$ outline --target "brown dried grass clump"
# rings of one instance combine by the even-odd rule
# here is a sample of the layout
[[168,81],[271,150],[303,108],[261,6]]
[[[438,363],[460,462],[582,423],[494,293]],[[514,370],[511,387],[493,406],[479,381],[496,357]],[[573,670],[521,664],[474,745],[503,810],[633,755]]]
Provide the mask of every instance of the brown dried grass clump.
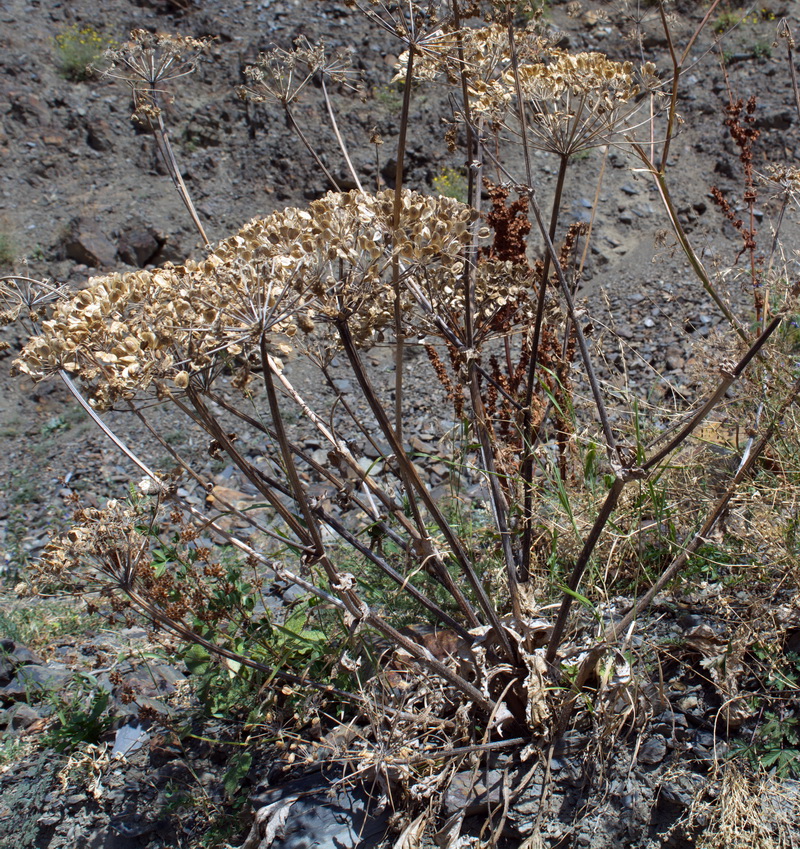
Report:
[[774,777],[766,774],[754,774],[734,762],[720,766],[715,791],[715,798],[701,798],[694,803],[688,817],[688,827],[695,827],[701,822],[707,822],[697,843],[699,849],[787,849],[796,845],[800,835],[800,809],[796,792]]

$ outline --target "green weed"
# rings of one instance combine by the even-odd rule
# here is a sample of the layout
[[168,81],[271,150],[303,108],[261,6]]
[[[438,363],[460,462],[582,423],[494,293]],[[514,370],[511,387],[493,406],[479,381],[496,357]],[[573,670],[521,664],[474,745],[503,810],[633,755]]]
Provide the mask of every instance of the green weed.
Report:
[[62,413],[51,417],[41,428],[41,434],[44,436],[49,436],[63,429],[67,429],[69,425],[66,418]]
[[376,89],[374,94],[375,100],[389,112],[396,112],[401,108],[403,100],[403,92],[402,85],[396,84],[387,84]]
[[467,203],[468,183],[467,178],[460,171],[446,166],[432,181],[432,186],[435,192],[440,195],[453,198],[463,203]]
[[765,7],[747,10],[742,8],[722,10],[718,15],[713,25],[714,32],[718,34],[722,34],[738,26],[748,25],[753,26],[762,22],[771,22],[775,20],[776,14]]
[[772,47],[769,42],[759,41],[753,45],[753,54],[756,59],[768,59],[772,57]]
[[765,722],[758,727],[749,742],[741,741],[731,746],[730,757],[745,757],[753,767],[771,771],[780,779],[800,778],[800,718],[783,711],[777,712],[767,711],[764,715]]
[[87,616],[71,598],[38,598],[33,601],[16,602],[12,599],[0,597],[0,636],[11,639],[36,651],[62,636],[81,633],[87,629]]
[[97,681],[93,676],[86,674],[79,674],[74,677],[69,693],[53,697],[58,725],[45,735],[42,742],[59,752],[70,752],[85,744],[97,744],[102,736],[110,727],[112,719],[107,710],[110,702],[110,693],[99,686]]
[[115,46],[115,42],[99,33],[95,28],[90,25],[82,27],[76,24],[66,29],[54,38],[57,55],[57,64],[62,75],[66,78],[73,81],[82,81],[90,78],[94,73],[93,64],[99,61],[105,51]]
[[16,258],[17,253],[14,241],[9,232],[0,232],[0,267],[9,267],[13,265]]
[[713,543],[709,543],[699,547],[695,554],[690,557],[683,575],[684,580],[691,582],[701,578],[711,583],[721,582],[727,586],[732,586],[740,580],[740,576],[728,567],[742,565],[744,555]]
[[0,767],[13,763],[19,759],[26,745],[26,741],[20,737],[9,734],[0,734]]

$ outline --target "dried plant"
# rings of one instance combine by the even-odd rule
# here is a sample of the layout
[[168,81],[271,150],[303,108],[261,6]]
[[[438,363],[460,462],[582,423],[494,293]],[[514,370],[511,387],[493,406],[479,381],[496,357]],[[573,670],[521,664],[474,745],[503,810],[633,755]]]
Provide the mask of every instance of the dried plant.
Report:
[[[75,530],[50,546],[42,568],[49,580],[102,593],[124,614],[134,609],[210,653],[265,674],[293,698],[303,685],[355,701],[369,714],[396,718],[399,728],[437,722],[466,745],[491,746],[490,737],[518,732],[552,738],[563,732],[578,701],[591,698],[609,723],[623,694],[643,717],[649,706],[620,653],[638,616],[719,526],[794,403],[800,388],[792,367],[770,355],[780,326],[795,309],[797,287],[784,283],[755,336],[725,302],[680,222],[670,193],[667,166],[682,66],[710,11],[680,56],[662,8],[676,88],[663,95],[653,68],[555,48],[534,27],[517,29],[508,4],[495,4],[489,23],[469,19],[482,5],[455,1],[430,9],[358,3],[376,25],[397,35],[404,50],[397,77],[405,83],[392,190],[332,192],[306,206],[252,220],[201,258],[176,266],[94,278],[76,293],[18,276],[1,279],[5,319],[27,321],[33,335],[17,357],[17,369],[37,380],[58,374],[99,427],[146,477],[127,501],[79,511]],[[648,443],[635,407],[612,418],[575,291],[587,229],[564,219],[561,201],[576,153],[610,141],[631,146],[660,193],[669,222],[702,287],[714,298],[733,329],[704,397]],[[624,573],[625,526],[677,499],[668,488],[670,464],[735,386],[750,380],[737,402],[753,431],[748,446],[713,503],[697,498],[677,525],[670,554],[625,616],[594,632],[569,630],[572,606],[594,564],[607,562],[606,576]],[[467,147],[468,204],[406,187],[403,162],[410,132],[411,80],[451,85]],[[350,85],[346,57],[330,58],[324,47],[301,41],[291,50],[273,49],[248,71],[247,97],[278,104],[335,189],[337,183],[293,117],[298,99],[319,96],[354,184],[364,186],[352,163],[326,80]],[[425,344],[432,384],[440,384],[465,439],[446,456],[452,492],[448,502],[430,488],[407,430],[409,402],[402,378],[409,339]],[[174,163],[159,103],[164,83],[190,72],[205,43],[139,33],[114,56],[116,71],[132,85],[137,112],[151,122],[167,161]],[[270,582],[291,583],[312,598],[307,616],[325,649],[292,665],[277,647],[267,613],[253,614]],[[225,458],[254,495],[245,506],[218,490],[200,465],[165,441],[152,415],[153,401],[173,405],[214,458]],[[103,415],[110,410],[126,410],[172,459],[166,468],[150,468],[140,446],[126,446]],[[542,212],[530,150],[534,147],[554,155],[558,167],[550,216]],[[379,343],[394,347],[394,399],[369,357]],[[293,379],[293,363],[301,357],[319,372],[319,385],[308,398]],[[777,165],[767,178],[785,200],[797,191],[796,173]],[[218,551],[236,549],[250,577],[239,588]],[[187,480],[212,493],[204,508],[180,495]],[[514,175],[502,157],[509,144],[522,147],[522,173]],[[469,486],[478,488],[484,509],[459,512]],[[399,608],[432,625],[430,633],[399,624]],[[394,744],[389,752],[408,789],[413,783]],[[346,370],[356,398],[338,388],[335,369]],[[388,769],[374,753],[362,759],[362,771]],[[649,114],[646,141],[637,140],[639,115]],[[553,622],[543,611],[557,596],[562,600]],[[175,181],[204,239],[185,186]],[[500,176],[484,182],[484,165]],[[483,185],[492,207],[481,209]]]
[[134,108],[133,117],[153,132],[164,164],[205,245],[210,243],[179,169],[164,119],[162,103],[166,95],[165,84],[195,72],[202,53],[209,49],[210,40],[181,36],[154,34],[142,29],[132,31],[129,41],[105,52],[109,65],[103,74],[126,82],[131,90]]

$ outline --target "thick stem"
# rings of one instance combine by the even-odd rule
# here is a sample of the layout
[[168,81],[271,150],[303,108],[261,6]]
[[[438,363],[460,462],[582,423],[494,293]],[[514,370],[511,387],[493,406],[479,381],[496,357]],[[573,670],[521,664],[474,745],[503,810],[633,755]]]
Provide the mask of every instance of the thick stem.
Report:
[[351,615],[357,619],[362,618],[361,604],[353,590],[345,585],[338,570],[327,555],[317,517],[311,509],[304,486],[299,476],[286,432],[273,378],[273,371],[277,371],[274,362],[268,353],[266,333],[261,333],[260,350],[264,382],[273,425],[283,460],[284,468],[294,500],[298,505],[302,514],[315,551],[314,557],[322,566],[332,587],[343,601]]
[[392,223],[392,279],[394,295],[395,365],[395,430],[399,441],[402,442],[404,409],[403,408],[403,371],[404,333],[402,323],[402,311],[400,277],[400,259],[397,251],[396,236],[399,227],[402,207],[402,194],[404,174],[404,166],[409,118],[413,68],[415,56],[414,44],[409,44],[399,133],[396,157],[395,184]]
[[787,46],[787,56],[791,79],[792,89],[794,97],[795,107],[800,118],[800,88],[798,84],[797,72],[795,67],[794,58],[794,39],[788,24],[784,21],[786,23],[785,30],[785,35]]
[[338,143],[344,157],[351,176],[359,192],[363,192],[363,188],[357,173],[351,160],[346,146],[339,130],[332,104],[329,96],[323,75],[321,79],[321,84],[324,98],[333,129]]
[[257,490],[278,513],[291,531],[304,546],[313,547],[313,542],[308,532],[297,518],[278,497],[271,487],[266,485],[263,477],[257,471],[235,447],[232,440],[214,416],[209,411],[198,394],[190,387],[185,392],[197,414],[199,423],[208,434],[214,439]]
[[283,105],[286,117],[291,129],[296,133],[317,164],[325,175],[335,191],[340,192],[341,188],[339,184],[332,175],[321,159],[296,121],[288,103]]
[[673,67],[672,88],[668,113],[668,124],[662,151],[660,166],[658,170],[661,175],[665,173],[671,142],[675,132],[675,127],[678,119],[677,112],[677,106],[679,83],[684,64],[695,42],[707,24],[721,0],[714,0],[690,38],[680,57],[678,57],[673,42],[662,0],[659,4],[659,11]]
[[753,447],[745,461],[741,463],[727,490],[717,502],[701,528],[683,547],[680,555],[667,567],[659,578],[620,622],[609,626],[602,638],[605,644],[627,630],[637,617],[645,611],[659,591],[682,570],[689,558],[707,539],[738,489],[740,483],[749,473],[755,463],[766,448],[789,406],[795,402],[800,392],[800,379],[793,384],[790,392],[771,421],[764,434]]
[[[239,520],[244,522],[261,534],[283,544],[287,543],[285,537],[272,531],[253,518],[252,511],[243,511],[213,491],[213,483],[197,473],[190,463],[183,458],[161,435],[142,412],[134,405],[132,401],[128,401],[128,407],[147,429],[151,435],[184,471],[206,491],[212,493],[215,506],[219,505],[218,509],[234,516]],[[313,549],[296,543],[297,547],[305,554],[314,554]]]
[[642,470],[647,471],[653,468],[659,463],[684,441],[703,421],[720,401],[734,381],[739,377],[750,362],[758,353],[783,320],[783,316],[775,316],[767,327],[754,343],[750,347],[744,356],[730,372],[724,373],[723,379],[712,394],[694,414],[674,438],[663,448],[643,463]]
[[[523,533],[521,559],[521,580],[527,581],[530,573],[532,534],[533,474],[534,459],[533,454],[535,439],[532,430],[532,407],[535,388],[541,330],[545,309],[547,284],[550,270],[551,259],[550,252],[546,250],[537,304],[523,410],[522,439],[524,455],[521,471],[523,491],[522,526]],[[548,233],[551,243],[555,237],[569,156],[562,154],[556,185]]]
[[[459,0],[452,0],[452,8],[457,41],[457,50],[462,103],[465,120],[464,124],[466,136],[468,184],[467,204],[476,209],[480,208],[482,163],[479,162],[476,135],[473,131],[470,105],[468,81],[464,53]],[[467,252],[467,259],[463,273],[465,342],[467,349],[471,350],[475,345],[474,328],[475,296],[473,282],[473,277],[477,256],[477,249],[474,239]],[[474,361],[474,357],[469,359],[469,370],[474,371],[471,365]],[[476,230],[480,219],[476,219],[474,230]]]
[[351,547],[369,560],[400,587],[402,591],[415,599],[431,613],[444,625],[452,629],[471,645],[473,638],[465,628],[426,596],[405,576],[399,573],[383,558],[378,555],[354,535],[335,517],[318,508],[316,510],[322,519]]
[[707,294],[712,298],[717,306],[740,338],[749,344],[750,340],[747,333],[719,295],[709,277],[701,261],[693,249],[686,233],[679,219],[664,177],[654,166],[641,146],[637,144],[632,144],[633,149],[643,162],[654,178],[674,232],[680,243],[684,253]]
[[523,98],[519,70],[518,54],[516,46],[514,26],[514,4],[509,2],[506,6],[506,11],[508,22],[508,31],[511,60],[515,89],[518,105],[518,117],[520,125],[520,131],[525,165],[526,183],[527,187],[533,187],[533,172],[527,132],[527,124],[525,102]]
[[[224,530],[193,506],[173,496],[174,500],[201,526],[213,532],[235,547],[267,566],[286,580],[315,595],[328,603],[338,607],[344,607],[339,600],[288,570],[276,568],[275,564],[245,543]],[[62,371],[60,375],[67,387],[84,410],[112,443],[138,468],[159,486],[164,486],[161,478],[146,465],[111,429],[97,412],[92,408],[66,373]]]
[[203,241],[205,247],[210,244],[195,207],[181,174],[170,140],[168,130],[163,120],[161,111],[159,108],[157,114],[158,127],[155,134],[158,146],[172,179],[191,218]]
[[545,227],[542,212],[533,190],[528,190],[529,201],[539,228],[545,240],[546,248],[549,253],[567,309],[568,314],[573,324],[578,345],[598,416],[600,420],[605,438],[608,452],[613,466],[624,465],[618,456],[616,441],[612,431],[601,389],[592,361],[587,342],[577,317],[573,297],[559,260],[554,244]]
[[625,480],[617,476],[614,482],[582,548],[566,586],[569,591],[564,593],[558,616],[546,651],[545,660],[551,665],[554,661],[561,641],[575,593],[600,536],[617,504],[625,484]]
[[362,366],[346,321],[341,320],[335,323],[344,347],[363,394],[390,444],[405,477],[414,488],[444,537],[456,561],[472,588],[484,613],[492,626],[508,657],[513,659],[514,653],[507,635],[500,622],[496,612],[484,589],[460,540],[442,514],[438,506],[425,485],[419,478],[418,474],[399,441],[386,415]]
[[516,560],[513,549],[511,533],[508,523],[506,500],[500,486],[494,460],[494,452],[486,421],[486,414],[479,386],[477,373],[473,370],[470,376],[470,390],[474,424],[480,445],[484,468],[490,490],[491,500],[496,526],[499,533],[503,552],[510,597],[514,614],[521,622],[523,613],[520,607]]

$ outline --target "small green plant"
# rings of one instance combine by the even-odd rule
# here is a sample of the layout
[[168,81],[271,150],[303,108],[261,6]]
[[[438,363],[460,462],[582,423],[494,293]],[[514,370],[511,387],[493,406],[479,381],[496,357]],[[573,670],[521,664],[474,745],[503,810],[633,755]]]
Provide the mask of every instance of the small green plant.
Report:
[[23,505],[39,499],[39,490],[36,482],[29,478],[21,479],[19,474],[13,474],[9,494],[9,500],[12,505]]
[[684,576],[684,580],[695,580],[699,577],[712,583],[722,581],[727,587],[735,584],[739,579],[735,572],[728,567],[732,566],[741,565],[743,555],[735,553],[713,543],[709,543],[699,547],[696,553],[689,558]]
[[94,71],[92,65],[99,60],[106,50],[113,47],[115,43],[110,39],[100,34],[95,28],[90,25],[82,27],[76,24],[66,29],[54,38],[58,59],[59,70],[65,78],[74,81],[82,81],[91,77]]
[[0,595],[0,636],[13,640],[36,651],[62,636],[85,632],[87,625],[87,614],[73,598],[62,598],[54,597],[20,600],[10,597]]
[[402,84],[389,84],[380,87],[375,90],[375,98],[379,104],[383,106],[388,112],[394,112],[400,109],[403,101]]
[[24,740],[18,737],[3,733],[0,737],[0,767],[18,760],[26,744]]
[[41,432],[43,436],[49,436],[59,431],[69,427],[66,417],[62,414],[52,416],[41,428]]
[[0,267],[9,267],[13,265],[16,256],[16,252],[13,239],[8,232],[0,232]]
[[[25,511],[18,505],[10,509],[6,524],[6,569],[8,574],[15,578],[21,573],[29,562],[29,554],[24,545],[27,536],[28,526],[25,515]],[[2,618],[0,618],[0,626],[2,626]]]
[[716,34],[721,34],[728,31],[740,23],[743,19],[741,12],[734,10],[723,10],[717,17],[712,28]]
[[466,177],[459,170],[448,167],[444,167],[438,176],[434,177],[432,184],[434,191],[440,195],[453,198],[465,204],[467,200],[468,185]]
[[103,734],[110,726],[112,719],[107,710],[110,699],[110,692],[98,686],[97,680],[93,676],[84,674],[75,676],[70,692],[60,697],[56,697],[55,712],[59,724],[45,735],[45,743],[59,752],[72,751],[84,744],[97,744]]
[[521,24],[526,24],[541,17],[550,10],[550,4],[549,0],[518,0],[516,7],[516,18]]
[[744,756],[753,767],[773,771],[778,778],[783,779],[800,777],[800,718],[781,712],[766,711],[764,715],[765,722],[759,726],[748,744],[742,741],[731,747],[730,756]]
[[714,33],[721,34],[741,25],[747,25],[754,26],[762,22],[770,22],[774,21],[776,17],[775,13],[766,8],[745,9],[743,8],[731,8],[720,12],[715,21],[713,27]]
[[768,59],[772,57],[772,48],[770,42],[758,41],[753,45],[753,54],[756,59]]

